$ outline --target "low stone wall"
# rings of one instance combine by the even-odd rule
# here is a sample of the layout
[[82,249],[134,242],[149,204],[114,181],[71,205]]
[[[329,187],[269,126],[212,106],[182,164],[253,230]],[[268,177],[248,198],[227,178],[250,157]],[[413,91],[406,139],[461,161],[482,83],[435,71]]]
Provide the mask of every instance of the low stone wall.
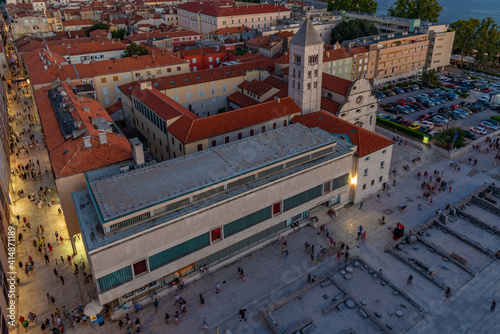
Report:
[[[482,137],[473,141],[472,141],[465,146],[459,149],[454,150],[453,153],[453,158],[455,159],[460,156],[472,150],[472,145],[481,145],[485,143],[485,137]],[[495,137],[499,135],[500,135],[500,130],[497,130],[487,135],[486,137]],[[449,151],[448,157],[451,157],[451,153]]]
[[436,225],[447,231],[450,235],[452,235],[460,240],[465,243],[477,249],[483,253],[491,257],[494,257],[494,253],[490,250],[484,248],[478,243],[470,239],[463,235],[456,233],[456,232],[440,222],[436,222]]

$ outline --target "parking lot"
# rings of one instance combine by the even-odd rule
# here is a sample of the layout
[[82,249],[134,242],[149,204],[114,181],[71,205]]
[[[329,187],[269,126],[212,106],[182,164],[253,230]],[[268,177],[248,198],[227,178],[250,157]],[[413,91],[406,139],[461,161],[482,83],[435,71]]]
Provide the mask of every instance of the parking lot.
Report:
[[[444,107],[449,108],[453,105],[461,103],[461,102],[474,103],[480,98],[485,96],[489,98],[489,94],[471,89],[467,98],[461,98],[451,101],[447,101],[439,105],[429,107],[422,110],[418,110],[409,114],[394,114],[386,111],[380,106],[389,103],[394,103],[399,100],[402,99],[414,98],[422,94],[428,94],[433,90],[425,88],[414,91],[406,92],[394,96],[390,96],[380,99],[379,104],[378,113],[386,115],[393,115],[413,123],[418,122],[417,119],[419,116],[433,112],[439,115],[443,115],[437,111]],[[444,129],[448,127],[460,127],[465,130],[469,130],[470,127],[476,127],[480,126],[481,121],[490,119],[491,116],[496,115],[500,115],[499,111],[494,111],[487,107],[482,111],[469,115],[464,118],[460,118],[456,120],[449,119],[449,123],[439,126],[434,126],[433,131]],[[490,129],[486,129],[486,135],[494,131]],[[481,134],[476,133],[477,138],[481,137]]]

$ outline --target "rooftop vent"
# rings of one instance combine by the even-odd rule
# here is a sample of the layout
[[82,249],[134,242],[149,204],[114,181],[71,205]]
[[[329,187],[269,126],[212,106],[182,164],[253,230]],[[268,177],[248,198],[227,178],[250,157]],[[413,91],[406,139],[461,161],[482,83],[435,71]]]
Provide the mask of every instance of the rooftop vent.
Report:
[[84,105],[83,108],[84,111],[89,112],[90,112],[89,107],[88,105]]
[[106,132],[100,132],[99,135],[99,141],[101,145],[107,143],[107,137]]
[[85,136],[84,138],[83,136],[84,148],[88,148],[92,147],[91,138],[90,136]]

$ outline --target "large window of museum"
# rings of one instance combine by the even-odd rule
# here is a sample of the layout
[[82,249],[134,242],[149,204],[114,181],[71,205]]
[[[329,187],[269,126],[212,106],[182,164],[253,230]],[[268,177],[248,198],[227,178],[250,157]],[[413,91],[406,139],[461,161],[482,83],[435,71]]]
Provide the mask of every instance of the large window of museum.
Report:
[[124,268],[107,275],[98,279],[99,288],[101,293],[109,290],[119,286],[133,279],[132,270],[130,266]]
[[176,260],[201,249],[210,245],[209,233],[204,233],[204,234],[175,246],[168,249],[152,256],[148,258],[150,270],[152,271],[170,263]]

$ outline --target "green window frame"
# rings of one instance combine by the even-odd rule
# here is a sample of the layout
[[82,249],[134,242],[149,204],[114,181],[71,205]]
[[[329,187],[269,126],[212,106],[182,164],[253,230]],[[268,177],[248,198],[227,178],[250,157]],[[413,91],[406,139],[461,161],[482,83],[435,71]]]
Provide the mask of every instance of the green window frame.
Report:
[[333,182],[332,190],[334,190],[344,186],[348,184],[349,180],[349,175],[348,173],[346,174],[334,179]]
[[237,233],[253,226],[267,219],[271,218],[272,214],[271,206],[269,206],[244,217],[243,217],[225,225],[224,226],[224,237],[226,238]]
[[311,200],[321,196],[322,192],[323,184],[320,185],[286,199],[283,202],[283,212],[287,211]]
[[156,254],[148,258],[150,271],[155,270],[172,262],[185,256],[201,249],[210,245],[210,237],[208,232],[199,236],[177,245],[166,250]]
[[104,292],[112,289],[132,280],[133,278],[131,266],[126,266],[128,267],[123,268],[112,273],[102,277],[98,279],[98,281],[101,292]]

